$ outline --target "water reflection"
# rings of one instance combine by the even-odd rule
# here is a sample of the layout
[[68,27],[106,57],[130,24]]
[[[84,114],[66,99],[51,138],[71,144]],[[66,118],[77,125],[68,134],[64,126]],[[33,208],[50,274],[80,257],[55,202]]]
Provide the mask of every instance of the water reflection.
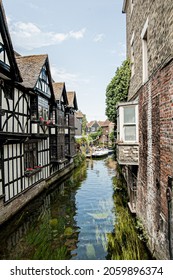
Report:
[[[113,179],[115,175],[115,166],[109,166],[105,160],[88,160],[86,164],[71,175],[62,182],[41,194],[38,198],[34,200],[9,222],[0,229],[0,236],[1,240],[0,255],[0,259],[47,259],[51,260],[80,259],[125,259],[128,253],[135,250],[139,251],[143,249],[138,241],[130,241],[134,234],[134,229],[130,227],[128,231],[119,225],[125,224],[129,227],[127,221],[130,221],[128,210],[125,215],[125,207],[116,201],[113,185]],[[140,259],[143,256],[139,254],[135,257]],[[129,247],[124,245],[129,244]],[[126,242],[124,241],[126,236]]]
[[74,219],[76,211],[75,200],[75,194],[81,183],[86,177],[86,168],[85,166],[76,172],[72,176],[51,191],[47,191],[33,201],[18,215],[10,222],[2,227],[0,231],[1,244],[0,251],[0,259],[70,259],[72,256],[72,252],[76,247],[78,240],[78,228]]
[[77,191],[76,196],[76,200],[77,212],[75,218],[76,223],[80,227],[79,238],[79,242],[75,251],[75,257],[72,259],[106,259],[107,253],[107,246],[108,242],[107,238],[107,234],[112,232],[114,225],[115,216],[113,198],[112,178],[116,172],[113,170],[109,170],[105,165],[103,160],[101,161],[88,161],[87,174],[87,180],[83,183],[81,188]]

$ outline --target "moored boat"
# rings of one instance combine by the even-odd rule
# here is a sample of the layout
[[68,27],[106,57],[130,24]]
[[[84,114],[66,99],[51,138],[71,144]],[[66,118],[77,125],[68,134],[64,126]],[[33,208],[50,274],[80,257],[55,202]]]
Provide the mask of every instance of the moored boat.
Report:
[[108,155],[108,149],[100,148],[96,149],[92,154],[93,159],[94,158],[103,157]]

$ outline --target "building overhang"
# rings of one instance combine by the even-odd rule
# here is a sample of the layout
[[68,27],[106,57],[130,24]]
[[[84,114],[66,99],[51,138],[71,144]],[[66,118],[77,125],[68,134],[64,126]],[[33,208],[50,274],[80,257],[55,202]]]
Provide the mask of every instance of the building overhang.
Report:
[[137,143],[117,143],[117,162],[121,165],[133,166],[132,165],[138,166],[139,164],[139,144]]
[[116,108],[117,109],[122,106],[136,105],[138,105],[138,100],[132,100],[134,101],[129,101],[121,102],[117,103]]

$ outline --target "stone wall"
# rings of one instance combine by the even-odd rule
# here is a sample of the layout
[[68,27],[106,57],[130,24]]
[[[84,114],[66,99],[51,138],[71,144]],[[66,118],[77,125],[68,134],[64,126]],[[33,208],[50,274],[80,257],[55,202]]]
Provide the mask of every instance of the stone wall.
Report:
[[8,203],[4,204],[3,198],[1,195],[0,200],[0,224],[4,223],[6,221],[20,210],[28,203],[34,198],[41,193],[44,189],[49,187],[56,182],[58,186],[58,181],[64,177],[66,175],[72,170],[74,169],[74,165],[75,164],[71,163],[63,169],[64,170],[59,171],[52,176],[46,180],[41,181],[37,184],[28,189],[13,200]]
[[138,154],[139,150],[138,144],[131,144],[119,143],[117,146],[117,160],[119,164],[124,165],[138,165],[139,153]]
[[143,84],[142,77],[142,42],[141,35],[144,25],[148,17],[148,28],[147,32],[148,42],[148,66],[149,78],[157,68],[161,64],[167,59],[167,57],[173,54],[172,45],[173,47],[173,1],[171,0],[158,1],[154,0],[139,0],[134,2],[134,6],[131,14],[130,1],[127,1],[126,13],[127,35],[127,57],[131,58],[131,39],[134,32],[134,75],[131,80],[129,91],[129,100],[135,96],[137,92]]

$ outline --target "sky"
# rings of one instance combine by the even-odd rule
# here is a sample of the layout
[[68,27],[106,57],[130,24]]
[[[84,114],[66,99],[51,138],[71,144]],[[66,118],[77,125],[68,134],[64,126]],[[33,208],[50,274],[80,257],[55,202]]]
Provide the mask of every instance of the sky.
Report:
[[123,0],[51,0],[47,1],[43,0],[32,0],[28,1],[18,0],[13,1],[9,0],[3,0],[3,2],[14,49],[22,55],[44,54],[48,53],[52,77],[55,82],[65,82],[67,91],[76,91],[78,107],[86,116],[88,121],[95,120],[104,120],[107,118],[105,114],[105,100],[106,88],[115,74],[116,69],[120,66],[125,59],[126,55],[126,46],[125,16],[122,12]]

